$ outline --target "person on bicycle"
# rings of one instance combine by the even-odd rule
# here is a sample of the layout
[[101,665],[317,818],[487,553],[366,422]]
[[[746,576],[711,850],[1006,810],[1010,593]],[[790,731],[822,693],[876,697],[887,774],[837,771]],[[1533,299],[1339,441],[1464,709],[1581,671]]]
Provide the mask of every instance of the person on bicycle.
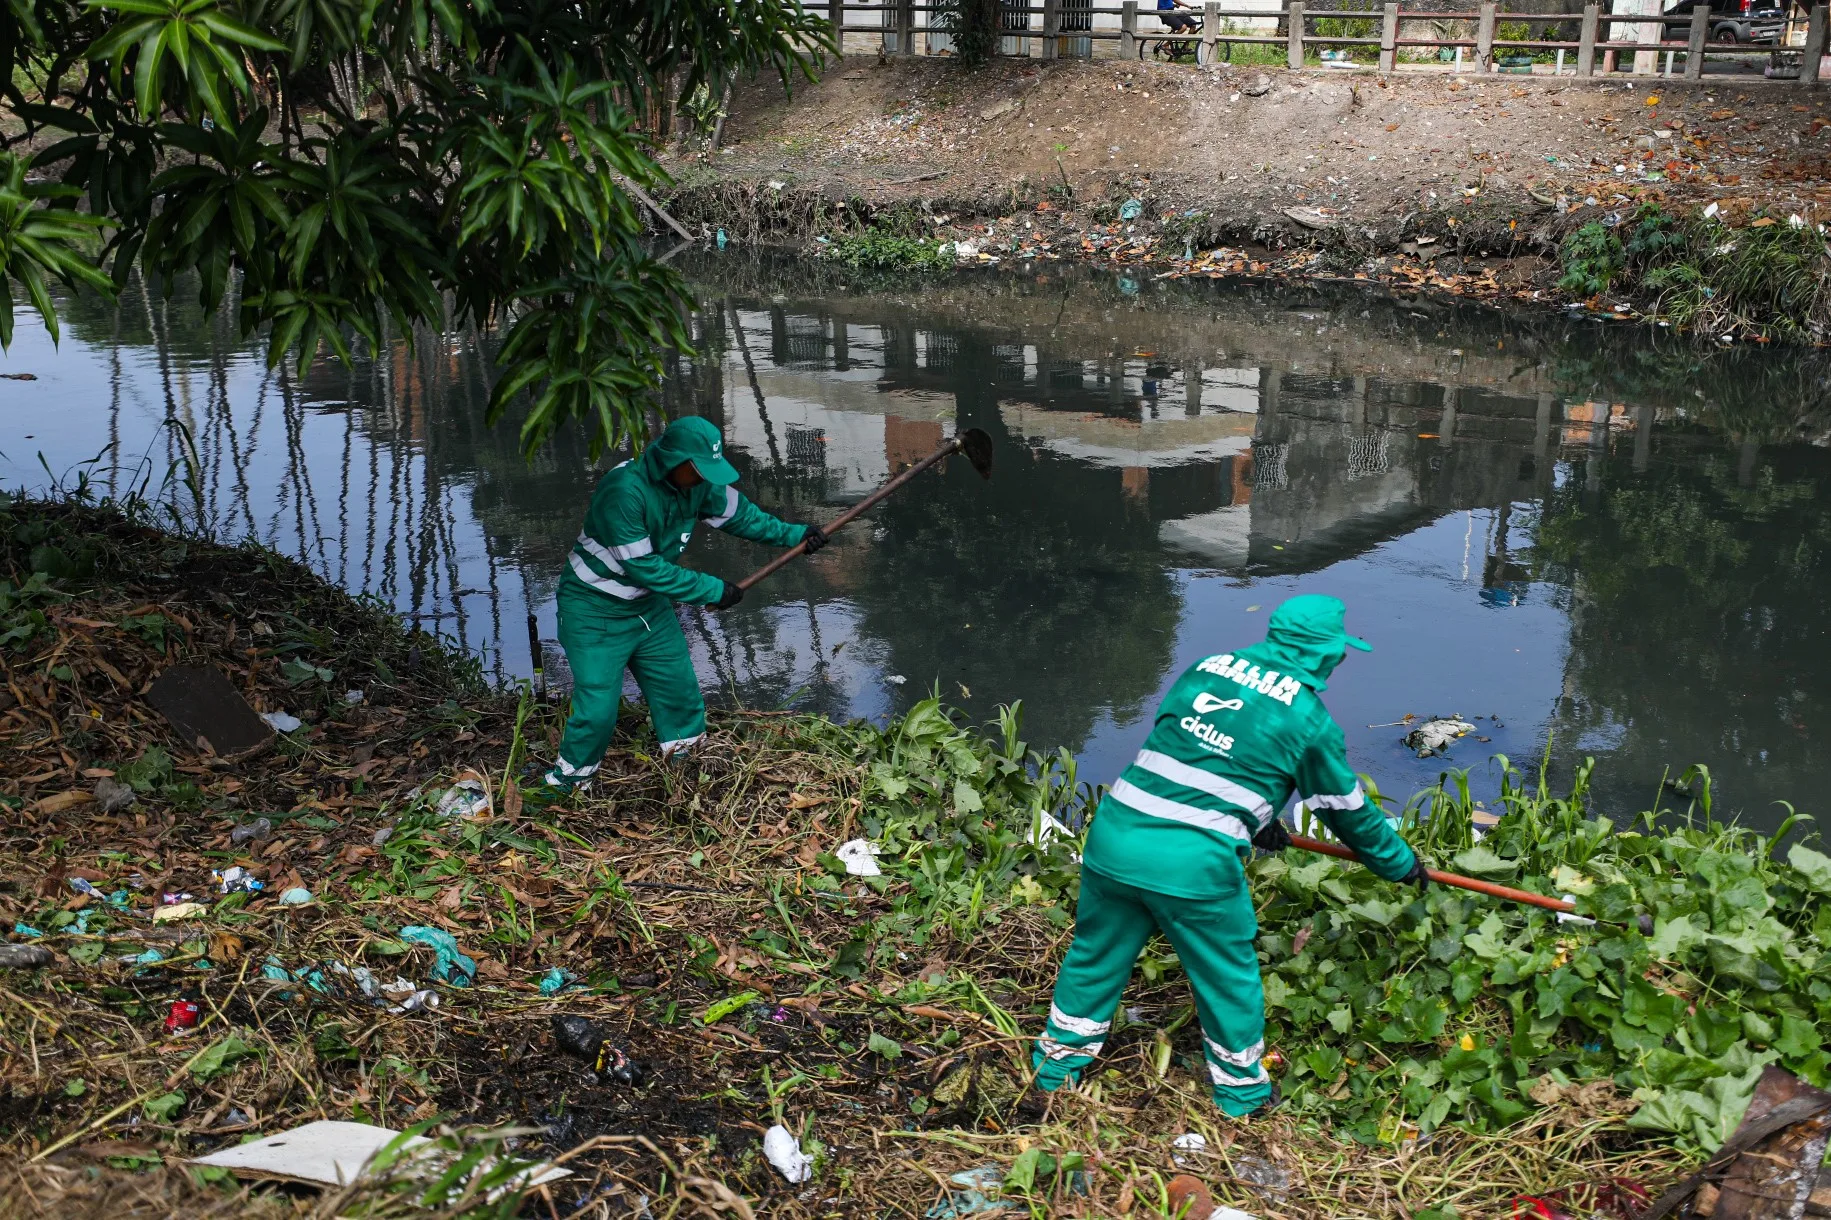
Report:
[[1179,0],[1158,0],[1158,17],[1168,32],[1181,34],[1196,32],[1199,27],[1198,19],[1187,13],[1176,10],[1193,10],[1196,5]]

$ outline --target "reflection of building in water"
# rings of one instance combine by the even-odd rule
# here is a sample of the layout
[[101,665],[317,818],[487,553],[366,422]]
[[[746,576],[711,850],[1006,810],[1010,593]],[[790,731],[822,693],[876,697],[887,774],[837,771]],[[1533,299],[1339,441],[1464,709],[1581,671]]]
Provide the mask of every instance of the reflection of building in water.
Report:
[[[1601,464],[1585,458],[1614,431],[1632,431],[1643,449],[1655,415],[1649,407],[1630,419],[1621,405],[1561,402],[1528,376],[1528,392],[1259,365],[1203,366],[1142,353],[1094,355],[943,330],[877,312],[869,323],[845,317],[841,300],[815,314],[774,306],[730,311],[748,348],[761,356],[752,372],[729,366],[724,381],[730,441],[759,463],[813,478],[833,504],[856,501],[895,471],[927,454],[953,431],[956,403],[985,384],[996,403],[996,422],[1015,443],[1083,470],[1114,471],[1112,511],[1147,514],[1163,546],[1223,569],[1312,570],[1397,537],[1446,512],[1505,507],[1542,496],[1558,459],[1582,460],[1588,481],[1601,478]],[[1524,573],[1505,556],[1507,530],[1501,528],[1482,574],[1491,604],[1516,604]]]

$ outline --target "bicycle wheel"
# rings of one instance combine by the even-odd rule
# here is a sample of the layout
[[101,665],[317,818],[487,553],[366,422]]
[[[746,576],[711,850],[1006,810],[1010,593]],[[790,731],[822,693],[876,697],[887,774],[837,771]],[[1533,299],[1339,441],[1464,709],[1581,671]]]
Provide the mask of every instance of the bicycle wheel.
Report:
[[1197,66],[1204,67],[1211,66],[1215,61],[1215,52],[1222,46],[1231,44],[1222,44],[1217,42],[1212,50],[1205,42],[1197,42],[1193,44],[1194,50],[1194,59]]

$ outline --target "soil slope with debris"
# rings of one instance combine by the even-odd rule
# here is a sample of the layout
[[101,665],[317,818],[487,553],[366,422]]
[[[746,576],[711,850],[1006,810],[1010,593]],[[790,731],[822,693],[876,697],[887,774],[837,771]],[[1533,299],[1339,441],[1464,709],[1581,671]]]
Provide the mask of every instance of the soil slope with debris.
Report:
[[688,217],[759,241],[804,236],[833,224],[840,200],[878,212],[914,207],[944,236],[953,222],[1001,216],[1038,201],[1057,204],[1052,226],[1087,226],[1089,205],[1140,198],[1139,234],[1168,225],[1177,239],[1289,245],[1313,242],[1324,229],[1366,252],[1392,252],[1419,233],[1442,236],[1459,254],[1552,253],[1561,237],[1588,219],[1620,214],[1643,199],[1687,215],[1714,202],[1724,223],[1818,221],[1831,199],[1825,151],[1831,144],[1831,110],[1820,92],[1767,81],[1593,81],[1525,76],[1266,71],[1254,66],[1213,68],[1112,61],[998,61],[975,72],[943,59],[871,59],[854,56],[787,98],[774,79],[737,88],[722,150],[675,161],[677,209]]
[[[1798,963],[1760,982],[1787,1004],[1758,1056],[1706,1001],[1750,988],[1691,959],[1702,980],[1652,967],[1633,932],[1590,950],[1538,910],[1494,910],[1448,896],[1390,902],[1372,875],[1267,860],[1268,969],[1308,981],[1323,954],[1346,981],[1283,1055],[1292,1105],[1250,1125],[1222,1120],[1209,1101],[1197,1022],[1169,960],[1152,955],[1092,1080],[1036,1121],[1014,1105],[1068,930],[1077,869],[1066,838],[1037,839],[1034,811],[1079,809],[1075,773],[1025,752],[1014,718],[981,735],[929,700],[887,729],[785,715],[726,716],[686,768],[660,766],[639,722],[615,743],[591,798],[552,810],[521,806],[519,776],[559,740],[560,709],[482,687],[472,663],[271,553],[177,538],[96,509],[0,501],[0,807],[0,919],[50,961],[0,974],[0,1196],[28,1215],[402,1215],[403,1198],[312,1197],[192,1177],[184,1158],[316,1119],[522,1126],[524,1152],[567,1158],[575,1174],[532,1214],[675,1216],[957,1216],[985,1201],[952,1175],[980,1169],[1037,1214],[1169,1216],[1164,1180],[1179,1167],[1254,1215],[1494,1215],[1518,1192],[1564,1191],[1569,1202],[1619,1178],[1658,1187],[1690,1159],[1688,1094],[1672,1091],[1659,1122],[1629,1125],[1637,1067],[1553,1040],[1559,1021],[1509,1043],[1506,985],[1523,995],[1575,952],[1676,989],[1645,1000],[1669,1026],[1691,998],[1747,1077],[1782,1053],[1819,1072]],[[1730,869],[1802,928],[1807,895],[1831,891],[1831,859],[1796,848],[1783,869],[1760,842],[1687,830],[1679,864],[1713,842],[1708,864],[1648,874],[1667,938],[1758,905],[1707,915],[1690,877]],[[226,760],[173,733],[147,698],[152,678],[178,664],[215,666],[257,711],[289,711],[303,721],[254,755]],[[1570,800],[1560,823],[1496,829],[1518,883],[1550,884],[1531,843],[1578,844],[1593,870],[1611,850]],[[1433,983],[1418,920],[1443,920],[1449,944],[1477,918],[1480,955],[1458,966],[1474,988],[1454,1011],[1394,987]],[[1392,1056],[1427,1058],[1445,1097],[1461,1095],[1468,1125],[1399,1126]],[[552,1018],[583,1017],[646,1069],[636,1083],[565,1051]],[[820,1168],[811,1184],[791,1184],[763,1158],[765,1131],[790,1126]],[[855,837],[883,843],[883,874],[853,875],[835,852]],[[1572,967],[1555,994],[1587,1019],[1613,1019]],[[453,814],[442,797],[468,772],[493,798],[479,814]],[[1432,818],[1441,851],[1469,847],[1466,810]],[[439,992],[440,1006],[403,1012],[394,976]],[[422,946],[406,927],[451,934],[471,965]],[[239,865],[266,889],[226,893],[217,875]],[[1671,1055],[1688,1083],[1727,1069]],[[1733,1124],[1721,1081],[1705,1119]],[[1180,1133],[1203,1134],[1204,1150],[1170,1151]],[[1273,978],[1288,1023],[1298,989]],[[310,890],[302,906],[279,901],[281,887]]]

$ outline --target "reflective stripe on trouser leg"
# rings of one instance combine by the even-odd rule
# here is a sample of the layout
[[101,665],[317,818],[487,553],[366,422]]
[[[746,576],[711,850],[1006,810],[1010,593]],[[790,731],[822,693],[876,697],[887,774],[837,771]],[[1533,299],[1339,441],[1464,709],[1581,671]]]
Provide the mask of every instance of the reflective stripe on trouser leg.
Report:
[[1270,1080],[1262,1066],[1264,1019],[1262,985],[1254,942],[1258,926],[1242,875],[1237,889],[1218,898],[1197,900],[1159,897],[1152,903],[1158,920],[1190,979],[1204,1036],[1204,1056],[1215,1103],[1229,1115],[1247,1114],[1270,1099]]
[[595,774],[615,732],[624,671],[647,630],[640,619],[619,606],[613,614],[609,597],[562,583],[558,596],[558,635],[573,675],[570,712],[559,750],[559,761],[549,778],[565,785],[575,785]]
[[663,757],[692,746],[703,736],[706,724],[705,706],[684,633],[672,608],[646,615],[647,626],[627,662],[644,696]]
[[1151,914],[1136,898],[1138,891],[1083,867],[1074,938],[1057,979],[1050,1016],[1032,1054],[1039,1087],[1050,1092],[1077,1078],[1103,1047],[1115,1011],[1138,956],[1155,927]]

